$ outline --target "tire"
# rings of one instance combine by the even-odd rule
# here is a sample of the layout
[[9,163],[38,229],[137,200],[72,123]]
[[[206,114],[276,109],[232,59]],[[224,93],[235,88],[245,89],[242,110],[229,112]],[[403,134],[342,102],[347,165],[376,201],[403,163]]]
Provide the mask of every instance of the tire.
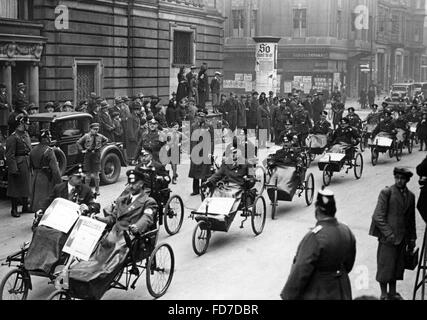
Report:
[[263,231],[265,225],[266,217],[266,203],[264,197],[260,195],[256,198],[252,207],[251,218],[251,223],[252,229],[254,233],[256,236],[260,235]]
[[47,300],[72,300],[71,297],[67,291],[63,290],[57,290],[48,296]]
[[117,154],[110,152],[105,157],[101,159],[101,168],[100,177],[101,183],[106,184],[106,185],[116,183],[120,176],[121,167],[121,163],[120,159]]
[[[147,288],[151,296],[158,298],[164,295],[169,287],[173,277],[175,260],[173,250],[169,244],[161,244],[154,249],[147,261],[146,274],[146,282]],[[165,274],[167,277],[165,278]],[[155,284],[159,283],[159,285]]]
[[254,187],[257,191],[258,196],[259,195],[262,195],[265,189],[266,174],[265,169],[261,166],[257,165],[255,169],[255,174],[256,182]]
[[379,154],[377,149],[375,148],[374,147],[371,151],[371,162],[373,166],[376,166],[378,162],[378,160]]
[[357,180],[361,178],[363,171],[363,165],[364,165],[363,161],[363,157],[361,153],[357,153],[354,162],[354,173],[355,177]]
[[365,148],[365,138],[362,138],[360,144],[360,148],[361,152],[364,152]]
[[65,155],[63,151],[57,147],[53,148],[53,149],[58,165],[61,177],[63,174],[64,176],[67,166],[67,160]]
[[310,173],[306,179],[305,182],[304,186],[305,192],[305,199],[307,206],[309,206],[311,205],[313,201],[315,185],[314,182],[314,177],[312,173]]
[[393,158],[395,154],[395,144],[396,144],[395,142],[391,148],[390,148],[388,153],[390,158]]
[[[177,195],[172,195],[167,202],[164,208],[164,224],[166,232],[171,236],[177,234],[182,226],[184,215],[184,206],[181,197]],[[174,206],[174,202],[177,204]]]
[[329,186],[331,182],[332,176],[332,172],[330,170],[330,165],[328,164],[324,167],[323,172],[323,180],[324,186]]
[[275,220],[277,205],[278,207],[277,192],[277,186],[274,190],[273,199],[271,205],[271,219],[274,220]]
[[[28,293],[30,286],[30,281],[29,279],[30,275],[22,269],[16,268],[9,271],[3,278],[0,284],[0,300],[27,300]],[[19,292],[17,293],[12,293],[11,290]],[[18,295],[22,295],[21,297],[17,296],[13,296],[13,294]]]
[[196,226],[193,232],[192,240],[192,244],[193,250],[198,256],[200,256],[206,253],[209,243],[211,235],[211,231],[207,225],[207,223],[203,221],[199,221]]
[[396,143],[396,147],[397,149],[395,151],[396,160],[399,161],[400,161],[403,153],[403,142],[399,142],[401,143]]

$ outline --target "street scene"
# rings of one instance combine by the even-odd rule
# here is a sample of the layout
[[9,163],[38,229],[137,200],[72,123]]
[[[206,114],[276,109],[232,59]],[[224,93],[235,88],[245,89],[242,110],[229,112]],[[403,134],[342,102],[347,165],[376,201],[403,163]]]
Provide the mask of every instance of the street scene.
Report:
[[425,1],[334,0],[263,0],[173,0],[86,1],[6,0],[0,3],[0,217],[0,300],[424,300],[427,264],[426,231],[427,213],[427,30]]

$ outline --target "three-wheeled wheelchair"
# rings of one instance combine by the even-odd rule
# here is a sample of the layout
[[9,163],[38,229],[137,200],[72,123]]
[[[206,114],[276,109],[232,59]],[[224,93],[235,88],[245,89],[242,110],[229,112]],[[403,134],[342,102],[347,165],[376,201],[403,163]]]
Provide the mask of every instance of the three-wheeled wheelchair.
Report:
[[[202,198],[205,204],[205,209],[200,212],[196,210],[191,212],[191,217],[196,220],[197,224],[193,232],[192,241],[193,251],[199,256],[203,255],[207,250],[210,240],[213,231],[227,232],[235,218],[236,214],[240,211],[243,218],[241,222],[240,228],[244,228],[244,223],[250,218],[253,232],[256,236],[262,233],[265,224],[266,216],[266,203],[262,193],[264,189],[263,184],[260,190],[256,189],[258,185],[255,177],[245,177],[245,183],[239,199],[225,198],[218,198],[218,200],[225,199],[230,199],[234,200],[233,206],[228,213],[213,213],[209,211],[209,202],[212,199],[215,189],[203,188],[202,191],[203,195]],[[223,182],[219,182],[215,188],[228,188]]]
[[347,166],[346,173],[347,175],[350,169],[354,169],[354,175],[357,180],[361,178],[363,171],[363,156],[358,150],[357,146],[350,145],[344,153],[326,153],[320,160],[319,158],[318,166],[321,171],[323,171],[323,183],[325,186],[329,186],[331,182],[334,172],[340,172],[345,165]]
[[379,153],[388,153],[390,158],[392,158],[395,156],[397,161],[400,161],[403,151],[403,143],[398,142],[395,135],[391,138],[385,136],[381,136],[381,132],[370,142],[371,154],[371,162],[374,167],[378,164]]
[[278,201],[292,201],[294,194],[297,193],[300,198],[304,192],[307,206],[311,206],[313,199],[315,186],[314,183],[314,177],[312,173],[307,175],[307,170],[310,164],[310,148],[303,147],[291,149],[296,153],[289,157],[290,149],[283,149],[279,150],[274,154],[270,154],[266,162],[267,176],[265,188],[271,201],[272,210],[271,215],[272,219],[275,219],[276,209],[278,205]]

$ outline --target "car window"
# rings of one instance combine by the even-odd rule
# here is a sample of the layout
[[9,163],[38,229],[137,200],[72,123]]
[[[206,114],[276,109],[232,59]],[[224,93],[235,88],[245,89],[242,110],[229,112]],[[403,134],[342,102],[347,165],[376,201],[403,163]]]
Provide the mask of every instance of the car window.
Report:
[[89,131],[89,123],[90,123],[89,119],[85,119],[79,118],[81,119],[65,120],[58,122],[56,126],[58,131],[59,136],[63,138],[70,137],[76,137],[80,136]]
[[407,91],[407,87],[403,86],[393,86],[393,89],[391,90],[396,91]]

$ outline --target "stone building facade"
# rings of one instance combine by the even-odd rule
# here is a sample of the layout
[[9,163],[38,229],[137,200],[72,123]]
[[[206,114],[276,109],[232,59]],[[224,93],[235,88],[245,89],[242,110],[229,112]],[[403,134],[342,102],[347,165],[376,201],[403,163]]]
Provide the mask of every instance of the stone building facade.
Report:
[[[48,101],[64,101],[69,100],[75,103],[87,98],[88,94],[93,91],[110,100],[116,96],[140,94],[160,96],[165,103],[177,86],[177,74],[180,66],[189,67],[194,64],[199,67],[204,62],[208,63],[210,76],[223,69],[223,18],[216,8],[216,1],[206,0],[108,0],[104,1],[92,0],[65,1],[59,0],[33,0],[29,2],[27,19],[10,12],[8,17],[0,17],[0,24],[8,28],[1,32],[0,41],[10,46],[22,40],[32,48],[27,56],[15,55],[11,58],[0,54],[0,62],[4,65],[25,60],[29,71],[22,72],[23,76],[9,76],[7,67],[0,70],[3,81],[9,83],[11,87],[19,80],[28,83],[32,93],[30,100],[41,105]],[[22,0],[4,0],[18,5]]]

